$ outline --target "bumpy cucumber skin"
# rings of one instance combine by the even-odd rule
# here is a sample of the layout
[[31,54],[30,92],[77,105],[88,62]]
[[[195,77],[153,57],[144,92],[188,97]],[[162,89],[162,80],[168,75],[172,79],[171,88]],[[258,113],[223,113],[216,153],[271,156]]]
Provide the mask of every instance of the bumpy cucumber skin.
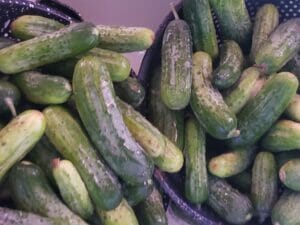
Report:
[[56,62],[73,57],[81,53],[83,53],[95,47],[98,43],[98,31],[93,24],[85,22],[75,23],[58,31],[15,44],[9,47],[0,50],[0,71],[7,74],[13,74],[34,69],[47,64]]
[[233,114],[225,103],[221,94],[216,90],[212,87],[211,82],[209,78],[212,72],[212,62],[210,57],[207,53],[203,52],[196,52],[193,57],[192,88],[192,93],[191,100],[190,104],[194,113],[196,117],[200,123],[209,134],[218,139],[227,139],[234,136],[238,135],[240,133],[236,130],[237,124],[236,116]]
[[251,202],[247,196],[242,194],[237,190],[233,188],[225,181],[218,178],[210,177],[209,180],[210,194],[208,200],[208,205],[222,218],[229,223],[236,224],[244,224],[252,219],[253,213],[253,207]]
[[42,216],[46,216],[50,218],[63,220],[65,224],[74,225],[87,225],[83,220],[68,209],[55,194],[48,182],[45,175],[41,169],[37,166],[27,161],[23,161],[15,166],[11,171],[9,177],[10,188],[12,193],[12,197],[14,202],[19,209],[36,213]]
[[65,78],[58,76],[48,75],[42,74],[38,72],[31,71],[29,72],[25,72],[14,76],[13,79],[14,83],[19,87],[21,91],[25,96],[27,100],[33,103],[40,104],[61,104],[66,102],[69,98],[72,92],[72,87],[69,81]]
[[153,171],[153,162],[144,152],[142,148],[134,140],[125,124],[121,113],[117,105],[112,83],[109,74],[105,65],[99,61],[97,57],[87,56],[80,60],[76,66],[73,78],[73,87],[76,105],[82,120],[92,141],[98,150],[115,173],[121,177],[127,183],[133,185],[142,184],[151,178]]
[[205,132],[196,119],[191,118],[186,122],[185,133],[185,146],[184,150],[185,160],[185,195],[187,199],[191,202],[196,204],[203,203],[207,200],[209,192],[208,187],[208,181],[206,165],[206,139]]
[[220,61],[219,65],[213,73],[213,83],[215,87],[221,90],[226,89],[232,86],[240,78],[242,71],[244,63],[244,57],[242,51],[239,46],[235,41],[230,41],[226,40],[223,44],[220,51]]
[[300,223],[300,219],[299,215],[300,209],[300,193],[298,192],[294,192],[289,190],[285,190],[285,191],[282,195],[279,200],[275,205],[272,211],[272,223],[275,225],[299,225]]
[[216,14],[220,25],[221,32],[223,39],[228,40],[233,40],[237,42],[243,48],[247,48],[251,40],[252,28],[252,24],[244,0],[228,0],[224,1],[214,0],[210,0],[211,7]]
[[46,134],[49,139],[64,158],[70,161],[74,164],[85,184],[88,190],[95,207],[101,208],[105,210],[109,210],[115,208],[120,202],[122,198],[121,187],[117,179],[117,178],[98,155],[85,133],[78,123],[69,112],[62,107],[58,106],[49,106],[43,112],[47,120]]
[[273,75],[267,80],[265,84],[257,95],[247,103],[237,117],[238,119],[238,128],[240,131],[240,136],[229,139],[227,143],[231,148],[237,148],[252,145],[256,143],[280,116],[284,111],[288,105],[295,95],[298,87],[298,81],[296,77],[290,73],[284,72],[277,74]]
[[183,0],[183,10],[184,18],[190,26],[193,40],[194,51],[202,51],[206,52],[210,55],[213,60],[218,56],[219,52],[216,31],[212,17],[210,5],[208,0]]
[[0,163],[1,167],[0,176],[0,182],[8,171],[15,163],[19,161],[30,151],[43,135],[45,130],[46,122],[44,117],[42,113],[36,110],[27,110],[20,114],[16,117],[2,129],[0,131]]
[[15,41],[8,39],[9,38],[0,37],[0,49],[7,47],[11,45],[15,44]]
[[295,95],[293,99],[287,108],[285,112],[285,115],[290,119],[296,122],[300,122],[300,95],[296,94],[298,95]]
[[272,153],[266,152],[260,152],[256,157],[252,170],[252,177],[251,196],[254,207],[260,223],[263,223],[270,214],[273,207],[277,199],[278,184],[277,173],[277,167],[275,158]]
[[7,99],[12,102],[14,106],[17,106],[19,103],[21,98],[21,94],[19,89],[12,83],[7,81],[1,80],[0,81],[0,114],[3,113],[5,113],[9,111],[6,100]]
[[125,198],[130,206],[135,206],[146,199],[151,193],[153,190],[153,181],[151,180],[147,182],[147,183],[135,186],[132,186],[124,184],[123,189],[123,193]]
[[35,37],[54,32],[64,27],[65,26],[61,23],[55,20],[46,18],[47,17],[29,15],[25,15],[19,17],[11,23],[10,27],[12,32],[13,36],[22,40],[27,40]]
[[287,187],[295,191],[300,191],[300,177],[299,173],[300,167],[300,158],[296,159],[292,159],[284,164],[280,169],[279,174],[280,179],[283,184]]
[[191,86],[192,46],[192,40],[189,25],[184,21],[179,19],[175,19],[169,23],[164,33],[162,44],[161,57],[162,70],[160,87],[161,99],[165,103],[167,107],[173,110],[179,110],[185,108],[188,104],[190,100],[191,92]]
[[279,25],[267,40],[256,54],[255,57],[255,62],[262,71],[267,74],[271,74],[278,71],[290,60],[297,54],[300,49],[300,18],[294,18],[296,19],[291,19]]
[[254,58],[257,53],[263,45],[265,41],[267,41],[270,35],[278,25],[279,23],[279,12],[275,5],[271,4],[265,4],[260,8],[256,14],[255,19],[252,38],[252,45],[250,53],[250,60],[253,64],[255,60]]
[[285,151],[278,153],[275,155],[278,167],[279,168],[281,168],[284,164],[293,159],[295,159],[300,158],[300,152],[299,150],[295,150],[293,151]]
[[252,176],[250,172],[246,171],[245,171],[241,173],[231,177],[229,179],[230,184],[231,184],[239,190],[243,192],[244,193],[250,193],[251,191]]
[[254,67],[250,67],[243,72],[239,81],[238,82],[237,86],[232,89],[224,98],[225,103],[227,104],[229,108],[233,113],[238,114],[251,97],[252,91],[255,86],[255,85],[259,78],[260,74],[259,70],[258,69]]

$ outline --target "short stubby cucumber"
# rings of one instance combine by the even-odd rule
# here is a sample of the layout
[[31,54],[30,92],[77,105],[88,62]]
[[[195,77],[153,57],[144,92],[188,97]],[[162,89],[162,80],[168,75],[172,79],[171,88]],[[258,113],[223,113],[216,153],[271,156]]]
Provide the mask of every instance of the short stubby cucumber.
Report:
[[20,91],[17,86],[16,86],[12,83],[8,81],[0,80],[0,114],[5,113],[9,111],[14,115],[16,115],[15,109],[15,105],[16,106],[20,103],[21,95]]
[[15,44],[15,41],[12,40],[7,38],[1,37],[0,38],[0,49],[7,47],[11,45]]
[[290,119],[296,122],[300,122],[300,95],[296,94],[298,95],[295,95],[293,99],[287,108],[285,112],[285,115]]
[[279,174],[280,179],[283,184],[290,189],[291,189],[295,191],[300,191],[300,176],[299,172],[300,168],[300,157],[297,159],[292,159],[284,164],[280,169]]
[[149,182],[139,185],[133,186],[124,184],[123,189],[124,198],[125,198],[130,206],[135,206],[148,197],[151,193],[153,189],[153,181],[151,180],[147,181]]

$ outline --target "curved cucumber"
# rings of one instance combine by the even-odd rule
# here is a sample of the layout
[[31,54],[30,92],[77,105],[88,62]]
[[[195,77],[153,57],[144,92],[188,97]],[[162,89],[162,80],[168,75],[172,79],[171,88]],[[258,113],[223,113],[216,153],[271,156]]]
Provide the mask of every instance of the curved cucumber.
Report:
[[295,95],[293,99],[287,108],[285,112],[286,116],[290,119],[296,122],[300,122],[300,95],[296,94],[298,95]]
[[0,81],[0,114],[3,113],[7,113],[5,112],[11,111],[12,114],[15,114],[15,109],[14,107],[18,105],[20,103],[21,95],[21,94],[18,88],[12,83],[7,81],[1,80]]
[[151,193],[153,189],[153,181],[151,180],[147,182],[147,183],[135,186],[126,185],[126,183],[123,187],[123,193],[125,198],[130,206],[135,206],[148,197]]
[[1,37],[0,38],[0,49],[7,47],[11,45],[15,44],[15,41],[12,40],[7,38]]
[[300,158],[296,159],[297,158],[293,159],[292,159],[284,164],[280,169],[279,174],[280,179],[283,184],[287,187],[295,191],[300,191],[300,177],[299,173],[300,167]]

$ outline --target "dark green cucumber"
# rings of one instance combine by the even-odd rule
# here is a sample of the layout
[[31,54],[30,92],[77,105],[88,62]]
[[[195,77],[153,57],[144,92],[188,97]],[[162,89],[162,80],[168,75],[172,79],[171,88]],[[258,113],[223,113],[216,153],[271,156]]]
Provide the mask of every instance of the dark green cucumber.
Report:
[[153,189],[153,181],[151,180],[147,182],[147,183],[135,186],[128,185],[124,184],[123,189],[123,193],[125,198],[130,206],[135,206],[148,197],[151,193]]
[[239,81],[238,82],[237,86],[232,89],[224,98],[225,103],[226,103],[232,112],[236,114],[241,110],[251,97],[254,88],[259,79],[260,73],[258,69],[254,67],[250,67],[243,72]]
[[77,109],[93,143],[97,149],[115,173],[123,179],[127,183],[133,185],[142,184],[151,178],[153,171],[153,162],[144,152],[140,145],[134,140],[123,119],[120,109],[118,108],[112,83],[106,66],[94,56],[86,56],[81,59],[76,66],[73,79],[73,87]]
[[273,152],[287,151],[292,150],[299,149],[300,147],[300,123],[295,122],[288,120],[281,120],[276,123],[275,123],[264,137],[262,140],[262,146],[266,149]]
[[14,76],[13,79],[14,83],[19,87],[21,91],[24,95],[27,100],[33,103],[40,104],[62,104],[68,100],[72,92],[72,87],[69,81],[65,78],[59,76],[55,76],[42,74],[38,72],[31,71],[29,72],[25,72]]
[[279,23],[279,14],[278,10],[275,5],[271,4],[264,4],[257,12],[255,18],[252,39],[252,45],[250,53],[250,60],[253,64],[255,60],[254,58],[257,53],[260,49],[265,41],[267,41],[270,35],[278,25]]
[[256,54],[255,57],[255,62],[260,69],[266,74],[271,74],[278,71],[290,60],[299,52],[300,48],[300,18],[295,18],[287,21],[279,25],[274,31]]
[[211,9],[208,0],[183,0],[183,10],[184,18],[188,23],[191,29],[193,40],[194,51],[202,51],[206,52],[210,55],[213,60],[219,55],[218,43],[216,34],[216,30],[214,24],[211,12]]
[[278,153],[275,155],[278,167],[279,168],[280,168],[287,162],[293,159],[295,159],[300,158],[300,152],[299,150],[295,150],[293,151],[285,151]]
[[228,179],[230,184],[231,184],[239,190],[245,193],[249,193],[251,192],[251,188],[252,176],[250,172],[246,171],[245,171],[241,173],[231,177]]
[[160,194],[156,188],[154,188],[151,194],[143,201],[134,208],[137,217],[139,222],[139,224],[146,225],[168,225],[168,222],[164,208],[162,198]]
[[291,189],[295,191],[300,191],[300,176],[299,172],[300,170],[300,158],[296,159],[292,159],[284,164],[280,169],[279,174],[280,179],[283,184],[290,189]]
[[5,113],[9,111],[14,115],[16,113],[14,107],[18,105],[20,102],[21,94],[18,88],[12,83],[7,81],[1,80],[0,81],[0,114]]
[[12,198],[18,209],[36,213],[42,216],[46,216],[50,218],[63,220],[65,224],[72,225],[87,225],[80,217],[76,215],[67,208],[56,195],[49,184],[43,171],[37,166],[29,162],[24,161],[14,166],[9,175],[10,188],[12,193]]
[[290,119],[296,122],[300,122],[300,95],[296,94],[298,95],[295,95],[293,99],[287,108],[285,112],[285,115]]
[[42,113],[36,110],[27,110],[20,114],[8,123],[4,128],[0,130],[0,182],[2,181],[5,175],[8,171],[15,163],[19,161],[30,151],[43,135],[45,130],[46,122],[44,117]]
[[255,152],[255,147],[245,147],[247,148],[236,149],[232,151],[227,152],[217,156],[211,159],[208,166],[210,173],[216,176],[221,178],[225,178],[233,176],[238,174],[246,170],[252,162],[255,156],[256,150]]
[[171,21],[168,25],[164,32],[163,41],[162,40],[161,58],[162,70],[160,88],[161,98],[165,105],[169,108],[173,110],[179,110],[185,108],[188,104],[190,100],[191,92],[191,77],[192,55],[192,40],[189,25],[184,21],[179,18],[174,8],[173,10],[175,20]]
[[237,190],[232,187],[224,180],[210,176],[209,181],[209,188],[210,192],[207,204],[222,218],[227,222],[233,224],[244,224],[249,221],[250,221],[253,215],[253,207],[251,202],[247,196],[242,194]]
[[255,211],[259,221],[261,224],[265,221],[267,217],[269,217],[272,209],[277,199],[278,186],[277,175],[277,167],[275,158],[272,153],[266,152],[261,152],[256,156],[252,170],[252,177],[251,196]]
[[298,80],[293,74],[284,72],[277,74],[273,75],[267,80],[265,84],[256,96],[247,103],[242,110],[238,115],[238,128],[240,131],[240,136],[233,138],[228,141],[228,145],[232,148],[235,148],[252,145],[256,143],[280,116],[284,112],[288,105],[295,95],[298,87]]
[[285,191],[282,195],[279,200],[274,207],[272,211],[272,223],[275,225],[299,225],[300,223],[300,219],[299,215],[300,209],[300,193],[287,190],[285,190]]
[[44,65],[56,62],[73,57],[81,53],[83,53],[95,47],[98,43],[98,31],[93,24],[85,22],[75,23],[58,31],[15,44],[0,50],[0,71],[7,74],[12,74],[21,72],[31,70]]
[[35,37],[54,32],[64,27],[65,26],[61,23],[55,20],[46,18],[46,17],[30,15],[25,15],[19,17],[11,23],[10,28],[13,36],[22,40],[27,40]]
[[72,162],[78,171],[88,190],[95,207],[107,210],[115,208],[120,202],[122,198],[121,187],[116,177],[104,163],[102,159],[98,156],[96,151],[90,142],[84,131],[74,117],[70,113],[60,106],[50,106],[43,111],[47,121],[46,134],[49,139],[64,158]]
[[206,163],[206,139],[205,132],[196,119],[191,118],[187,120],[185,130],[185,146],[184,150],[185,154],[185,197],[191,202],[196,204],[203,203],[207,200],[209,192],[208,187],[208,181]]
[[196,117],[200,123],[209,134],[218,139],[227,139],[239,135],[239,131],[236,129],[237,125],[237,121],[235,115],[230,110],[224,101],[222,95],[216,90],[212,86],[210,79],[212,71],[212,62],[210,57],[207,53],[203,52],[196,52],[193,57],[192,87],[192,94],[190,103],[193,111]]
[[243,48],[248,48],[251,41],[252,25],[248,11],[244,0],[228,0],[224,1],[216,0],[210,0],[210,4],[218,19],[220,26],[222,38],[226,40],[233,40],[237,42]]
[[7,47],[11,45],[15,44],[15,41],[12,40],[7,38],[1,37],[0,38],[0,49]]
[[220,62],[218,67],[214,70],[213,75],[213,83],[215,87],[221,90],[226,89],[232,86],[240,78],[242,71],[244,63],[244,59],[242,51],[239,46],[235,41],[227,41],[229,40],[225,41],[221,47],[220,52]]
[[145,90],[144,88],[135,77],[128,77],[127,79],[121,82],[118,82],[114,83],[114,88],[117,96],[120,98],[124,101],[136,108],[137,107],[142,103],[145,98]]

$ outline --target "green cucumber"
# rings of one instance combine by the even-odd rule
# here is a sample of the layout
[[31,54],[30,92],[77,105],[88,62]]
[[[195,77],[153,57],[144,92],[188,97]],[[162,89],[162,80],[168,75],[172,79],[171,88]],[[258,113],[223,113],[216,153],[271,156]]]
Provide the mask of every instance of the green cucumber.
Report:
[[151,193],[153,189],[153,181],[151,180],[147,182],[147,183],[139,185],[133,186],[125,184],[124,183],[123,189],[123,193],[125,198],[130,206],[135,206],[148,197]]
[[272,153],[266,152],[261,152],[256,156],[252,170],[252,177],[251,196],[255,211],[259,221],[261,224],[265,221],[267,217],[269,217],[272,209],[277,199],[278,184],[277,177],[277,167],[275,158]]
[[65,26],[61,23],[55,20],[46,18],[46,17],[31,15],[25,15],[19,17],[11,23],[10,28],[13,36],[22,40],[27,40],[35,37],[54,32],[64,27]]
[[298,81],[296,77],[290,73],[284,72],[277,74],[273,75],[267,80],[265,84],[256,96],[247,103],[242,110],[238,115],[238,128],[240,131],[240,136],[229,139],[227,143],[231,148],[237,148],[252,145],[256,143],[280,116],[284,112],[288,105],[295,95],[298,87]]
[[236,129],[237,125],[237,121],[235,115],[230,110],[224,101],[222,95],[216,90],[212,86],[209,78],[211,77],[212,69],[212,62],[210,57],[207,53],[203,52],[196,52],[193,57],[192,87],[192,93],[191,100],[190,104],[194,113],[196,117],[200,123],[209,134],[218,139],[227,139],[239,135],[239,131]]
[[133,185],[142,184],[151,178],[153,171],[153,164],[150,158],[146,156],[142,149],[133,138],[125,124],[120,110],[117,105],[112,83],[106,66],[94,56],[86,56],[81,59],[76,66],[73,78],[73,87],[77,109],[93,143],[102,156],[115,173],[123,179],[127,183]]
[[290,119],[296,122],[300,122],[300,95],[296,94],[298,95],[295,95],[293,99],[287,108],[285,112],[286,116]]
[[164,208],[162,198],[159,192],[156,188],[154,188],[151,194],[143,201],[134,208],[137,217],[139,222],[139,224],[146,225],[168,225],[168,222]]
[[177,13],[173,7],[173,12],[175,19],[169,23],[166,29],[165,29],[162,42],[161,57],[162,70],[160,88],[161,98],[167,107],[173,110],[179,110],[185,108],[188,104],[190,100],[191,92],[191,77],[192,55],[192,40],[189,25],[178,17]]
[[31,70],[44,65],[56,62],[73,57],[81,53],[83,53],[95,47],[98,42],[98,31],[93,24],[85,22],[75,23],[58,31],[15,44],[0,50],[0,71],[7,74],[12,74]]
[[226,40],[221,47],[220,52],[220,62],[218,67],[214,70],[213,75],[213,83],[215,87],[221,90],[226,89],[230,87],[237,82],[237,81],[240,77],[242,72],[244,61],[244,59],[242,51],[239,46],[235,41]]
[[232,187],[224,180],[210,176],[209,181],[209,188],[210,192],[207,204],[222,218],[227,222],[233,224],[244,224],[249,221],[250,221],[253,215],[253,207],[251,202],[247,196],[242,194],[237,190]]
[[233,40],[237,42],[240,46],[247,49],[251,41],[252,25],[248,11],[244,0],[228,0],[224,1],[216,0],[210,0],[210,4],[218,19],[220,25],[221,33],[222,38],[226,40]]
[[39,140],[42,136],[45,130],[46,122],[44,117],[42,113],[36,110],[27,110],[20,114],[7,124],[4,128],[0,130],[0,167],[0,182],[2,181],[5,175],[8,171],[14,164],[22,159],[34,146]]
[[128,77],[127,79],[121,82],[118,82],[114,83],[114,88],[117,96],[123,100],[124,101],[136,108],[141,105],[145,98],[145,90],[144,88],[135,77]]
[[259,79],[260,73],[258,69],[254,67],[250,67],[243,72],[239,81],[238,82],[237,86],[232,89],[224,98],[225,102],[233,113],[238,114],[251,97],[254,88]]
[[209,192],[208,187],[208,181],[206,163],[206,139],[205,132],[196,119],[191,118],[187,120],[185,130],[185,146],[184,150],[185,154],[185,197],[191,202],[196,204],[203,203],[207,200]]
[[216,59],[219,53],[217,37],[210,6],[208,0],[183,0],[183,12],[184,18],[188,23],[191,29],[193,40],[194,51],[203,51],[208,53],[212,59]]
[[300,191],[300,176],[299,172],[300,168],[300,158],[296,159],[297,158],[293,159],[292,159],[284,164],[280,169],[279,174],[280,179],[283,184],[287,187],[295,191]]
[[227,152],[217,156],[211,159],[208,166],[210,173],[216,176],[221,178],[225,178],[233,176],[238,174],[244,171],[249,167],[253,160],[256,152],[254,147],[245,147],[247,148],[236,149],[232,151]]
[[295,18],[287,21],[279,25],[275,30],[270,36],[267,41],[265,41],[263,45],[255,55],[255,62],[260,69],[266,74],[271,74],[278,71],[290,60],[300,51],[300,18]]
[[0,49],[7,47],[11,45],[15,44],[15,41],[12,40],[7,38],[1,37],[0,38]]
[[72,92],[72,87],[69,81],[65,78],[59,76],[55,76],[42,74],[38,72],[31,71],[29,72],[25,72],[14,76],[13,79],[14,83],[19,87],[21,91],[24,95],[27,100],[33,103],[40,104],[61,104],[66,102],[69,98]]
[[80,176],[78,172],[74,166],[70,161],[66,160],[61,160],[58,158],[52,160],[52,170],[53,176],[59,189],[61,195],[64,201],[71,210],[82,218],[87,219],[91,217],[93,213],[94,209],[88,192],[85,185]]
[[299,210],[300,212],[300,193],[298,192],[294,192],[287,190],[282,194],[282,195],[279,200],[274,207],[272,211],[272,223],[275,225],[299,225],[300,223]]
[[70,113],[62,107],[58,106],[50,106],[43,110],[47,123],[46,134],[48,138],[64,158],[72,162],[78,171],[88,190],[95,207],[107,210],[115,208],[120,202],[122,198],[121,187],[116,177],[104,163],[102,159],[98,156],[96,151],[90,142],[84,130]]
[[278,153],[275,155],[278,167],[279,168],[280,168],[287,162],[293,159],[295,159],[300,158],[300,152],[299,150],[295,150],[293,151],[285,151]]
[[49,184],[43,171],[37,166],[27,161],[24,161],[14,166],[9,175],[10,188],[12,195],[13,200],[17,207],[19,209],[30,212],[36,213],[42,216],[46,216],[50,218],[63,220],[65,224],[72,225],[87,225],[80,217],[76,215],[67,208],[56,195]]
[[261,142],[263,147],[264,148],[270,151],[275,152],[286,151],[298,149],[300,148],[300,123],[295,122],[288,120],[281,120],[276,123],[275,123],[264,137]]
[[0,81],[0,114],[5,113],[9,111],[15,116],[16,115],[15,108],[20,102],[21,96],[21,94],[18,88],[12,83],[7,81],[1,80]]
[[278,25],[279,23],[279,12],[275,5],[271,4],[266,4],[259,8],[259,9],[256,14],[255,19],[252,38],[252,45],[250,53],[250,60],[253,64],[255,60],[254,58],[257,53],[263,45],[265,41],[267,41],[270,35]]
[[239,190],[245,193],[249,193],[251,192],[251,188],[252,176],[250,172],[246,171],[245,171],[241,173],[231,177],[228,179],[230,184],[231,184]]

